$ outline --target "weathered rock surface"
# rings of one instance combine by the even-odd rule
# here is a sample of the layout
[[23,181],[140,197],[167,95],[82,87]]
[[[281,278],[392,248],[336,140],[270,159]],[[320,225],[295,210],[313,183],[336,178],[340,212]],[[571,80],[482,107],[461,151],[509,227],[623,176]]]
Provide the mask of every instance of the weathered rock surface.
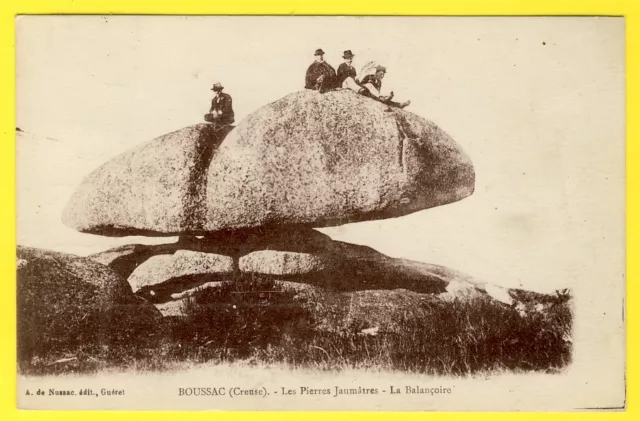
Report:
[[304,253],[287,251],[267,250],[253,252],[243,256],[239,260],[239,268],[241,272],[271,275],[278,275],[285,276],[315,274],[323,271],[326,267],[326,262],[322,255],[316,255],[309,253]]
[[159,235],[201,230],[206,213],[203,205],[206,201],[205,190],[206,174],[212,155],[231,128],[216,131],[211,124],[197,124],[165,135],[143,144],[112,159],[87,176],[71,198],[63,213],[63,223],[80,231],[113,236],[124,236],[133,234],[150,235]]
[[215,281],[213,282],[206,282],[185,290],[181,292],[170,294],[170,300],[154,304],[163,316],[164,317],[180,317],[185,315],[184,308],[187,300],[204,290],[209,289],[220,288],[223,282]]
[[256,111],[248,117],[222,141],[223,134],[216,136],[207,125],[196,125],[165,135],[111,160],[87,177],[68,203],[63,219],[67,225],[83,232],[117,236],[141,234],[150,235],[201,234],[223,230],[287,224],[327,226],[357,221],[395,217],[460,200],[473,193],[475,180],[473,167],[468,157],[448,135],[434,124],[405,110],[390,109],[382,104],[349,91],[330,92],[324,95],[306,90],[291,94]]
[[475,285],[482,285],[483,283],[465,274],[443,266],[403,259],[389,257],[369,247],[337,241],[332,241],[330,248],[330,253],[333,258],[330,273],[322,279],[317,279],[320,286],[331,285],[335,290],[350,291],[377,289],[405,289],[421,293],[439,294],[445,292],[447,285],[453,282]]
[[267,229],[238,231],[224,235],[220,233],[201,239],[194,238],[170,244],[154,245],[135,245],[115,248],[92,256],[96,260],[108,264],[128,279],[134,291],[155,303],[169,300],[172,294],[180,293],[206,282],[217,282],[234,279],[233,271],[236,260],[239,271],[267,277],[277,280],[288,280],[338,291],[351,291],[401,288],[420,293],[439,294],[449,291],[452,298],[475,293],[484,295],[483,283],[461,273],[442,266],[390,257],[368,247],[331,240],[328,236],[309,228],[301,227],[289,227],[281,232],[275,232]]
[[172,254],[179,250],[188,250],[196,252],[209,253],[238,257],[260,250],[274,250],[307,253],[323,252],[332,241],[330,237],[311,228],[295,226],[283,226],[275,228],[262,227],[255,229],[222,231],[211,234],[204,238],[186,238],[178,242],[154,245],[134,244],[121,246],[90,255],[89,258],[110,267],[122,276],[127,277],[140,265],[153,256]]
[[102,252],[89,255],[88,258],[104,265],[108,266],[124,278],[128,278],[135,269],[150,258],[156,256],[175,253],[178,249],[174,242],[169,244],[151,245],[137,244],[133,244],[116,247]]
[[[171,280],[175,280],[181,278],[192,278],[198,275],[203,275],[206,277],[211,275],[219,277],[233,273],[234,269],[234,263],[232,257],[215,254],[198,252],[186,250],[179,250],[171,255],[159,255],[151,257],[143,263],[139,265],[129,277],[128,281],[135,293],[144,288],[149,287],[160,286]],[[202,283],[201,279],[195,283]]]
[[129,338],[155,334],[159,329],[162,319],[161,314],[149,303],[134,295],[128,283],[109,268],[86,258],[40,249],[17,246],[17,279],[18,339],[19,357],[27,359],[34,355],[96,344],[105,345],[125,341]]
[[460,200],[473,192],[475,180],[473,167],[468,157],[448,135],[434,124],[412,113],[398,109],[389,110],[387,106],[349,91],[332,92],[322,95],[308,90],[291,94],[258,110],[246,118],[219,148],[209,170],[206,197],[216,199],[209,202],[207,228],[213,230],[229,227],[247,227],[274,224],[306,224],[318,227],[357,221],[395,217]]

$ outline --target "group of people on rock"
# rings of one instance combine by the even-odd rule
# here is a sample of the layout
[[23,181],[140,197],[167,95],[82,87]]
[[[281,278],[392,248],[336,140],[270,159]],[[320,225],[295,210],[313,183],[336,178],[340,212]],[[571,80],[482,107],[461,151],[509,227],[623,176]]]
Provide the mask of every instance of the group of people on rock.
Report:
[[[306,71],[305,89],[317,90],[322,93],[338,89],[349,89],[390,106],[403,108],[409,105],[410,101],[400,103],[392,101],[394,95],[392,91],[388,96],[381,95],[382,80],[386,73],[386,67],[379,65],[375,66],[373,74],[367,74],[362,80],[358,80],[356,71],[352,64],[354,55],[350,50],[345,50],[343,56],[344,62],[339,65],[337,73],[324,59],[325,52],[319,48],[315,52],[315,60]],[[221,83],[216,82],[211,89],[214,93],[209,111],[204,117],[205,121],[221,126],[226,126],[234,123],[234,113],[232,105],[232,99],[229,94],[222,92],[224,88]]]
[[321,49],[317,49],[314,54],[315,60],[307,69],[305,80],[305,89],[317,90],[322,93],[337,89],[349,89],[374,99],[388,105],[403,108],[409,105],[411,101],[406,101],[402,103],[391,101],[394,95],[392,91],[388,96],[381,95],[381,90],[382,80],[386,73],[386,67],[379,65],[375,66],[375,73],[366,75],[362,80],[358,81],[356,71],[352,64],[354,55],[350,50],[344,51],[343,56],[344,62],[339,65],[337,73],[333,67],[324,60],[324,51]]

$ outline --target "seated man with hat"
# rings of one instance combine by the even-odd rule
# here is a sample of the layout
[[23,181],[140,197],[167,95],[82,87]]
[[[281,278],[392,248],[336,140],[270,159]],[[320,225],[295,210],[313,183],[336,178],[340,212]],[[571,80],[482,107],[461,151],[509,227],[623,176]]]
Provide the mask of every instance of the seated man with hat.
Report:
[[346,89],[350,89],[356,92],[366,89],[361,87],[358,82],[356,78],[356,71],[352,64],[353,59],[354,55],[350,50],[345,50],[343,56],[343,57],[346,60],[339,66],[337,74],[337,86]]
[[393,102],[392,99],[395,93],[391,92],[389,96],[382,96],[380,92],[382,81],[386,73],[386,67],[379,65],[375,67],[375,73],[373,74],[366,75],[361,82],[361,86],[367,89],[360,92],[362,94],[370,97],[390,106],[401,108],[405,108],[406,106],[410,105],[411,101],[406,101],[402,103]]
[[323,93],[333,89],[336,87],[336,74],[335,70],[332,66],[325,62],[323,57],[325,53],[322,49],[317,49],[314,54],[316,59],[309,67],[307,70],[305,80],[305,88],[308,89],[317,90],[321,93]]
[[224,88],[221,83],[216,82],[211,89],[215,93],[211,103],[211,107],[208,114],[205,115],[205,121],[218,124],[216,125],[229,125],[234,123],[234,112],[232,106],[232,99],[230,95],[222,92]]

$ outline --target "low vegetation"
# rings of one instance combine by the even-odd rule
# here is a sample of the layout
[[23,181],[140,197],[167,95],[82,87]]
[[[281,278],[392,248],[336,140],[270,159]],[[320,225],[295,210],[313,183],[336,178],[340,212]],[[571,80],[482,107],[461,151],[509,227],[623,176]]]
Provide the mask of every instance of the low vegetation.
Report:
[[281,287],[273,281],[258,278],[246,277],[237,282],[224,283],[220,288],[203,290],[188,299],[183,307],[184,317],[168,318],[154,335],[138,337],[136,341],[109,341],[62,352],[51,350],[45,355],[19,356],[19,369],[26,374],[84,373],[107,369],[155,370],[170,369],[186,364],[219,363],[242,361],[257,365],[284,364],[288,366],[321,370],[360,369],[396,370],[437,375],[467,375],[505,371],[531,371],[558,372],[570,362],[572,316],[569,297],[547,305],[543,311],[532,308],[518,309],[493,303],[489,299],[443,301],[437,300],[422,303],[430,321],[410,319],[400,321],[401,331],[394,333],[367,331],[365,326],[356,324],[332,331],[319,328],[320,322],[311,307],[294,292]]

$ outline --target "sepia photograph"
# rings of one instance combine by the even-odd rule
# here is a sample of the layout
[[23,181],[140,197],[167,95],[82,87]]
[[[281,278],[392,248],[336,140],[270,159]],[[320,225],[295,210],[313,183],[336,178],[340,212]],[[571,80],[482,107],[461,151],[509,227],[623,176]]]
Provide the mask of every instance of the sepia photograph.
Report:
[[16,17],[17,395],[20,409],[472,411],[562,411],[625,410],[625,19],[613,17],[157,16],[43,15]]

